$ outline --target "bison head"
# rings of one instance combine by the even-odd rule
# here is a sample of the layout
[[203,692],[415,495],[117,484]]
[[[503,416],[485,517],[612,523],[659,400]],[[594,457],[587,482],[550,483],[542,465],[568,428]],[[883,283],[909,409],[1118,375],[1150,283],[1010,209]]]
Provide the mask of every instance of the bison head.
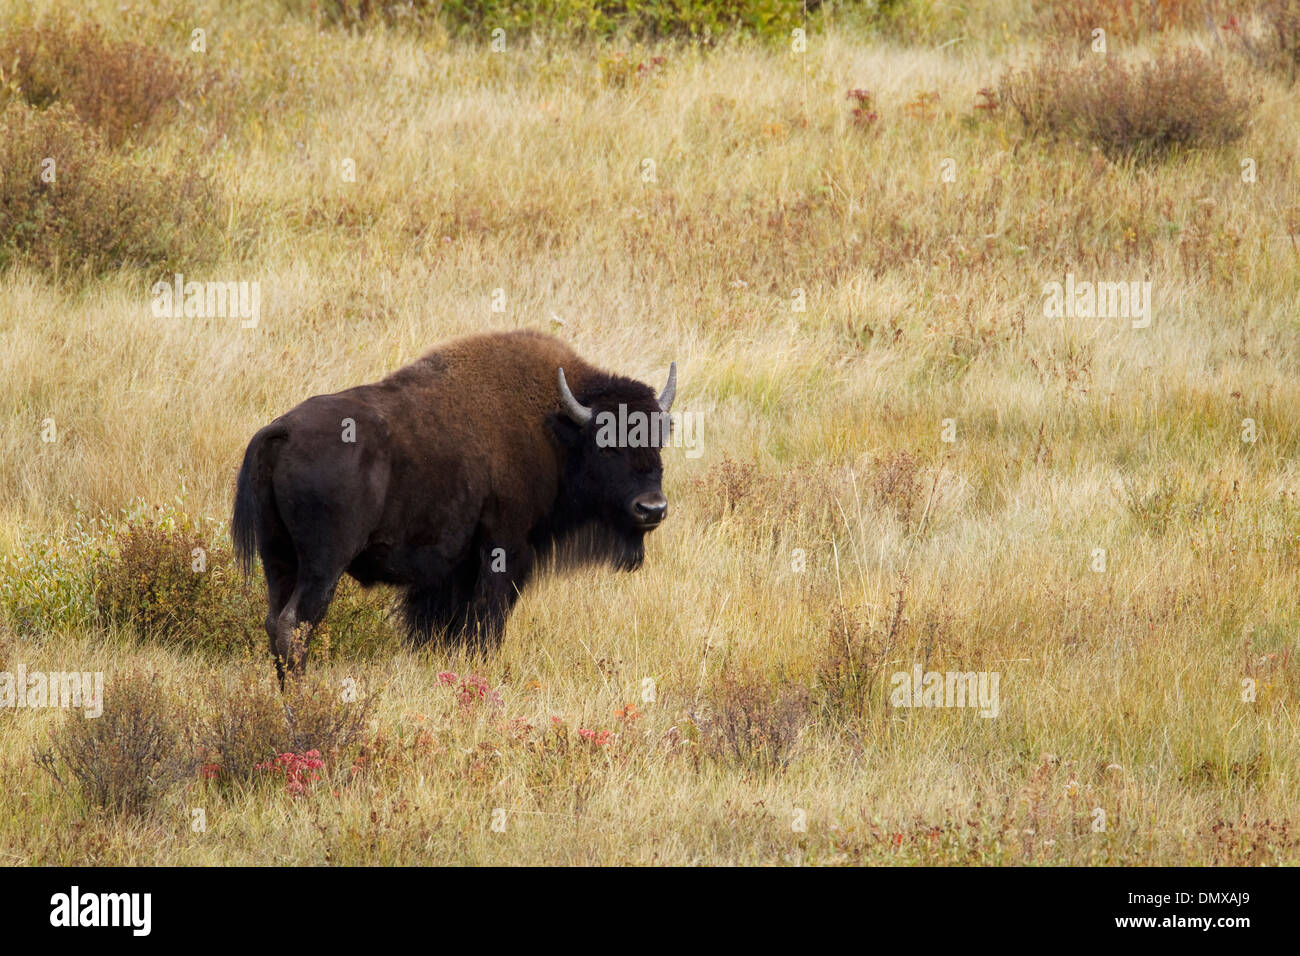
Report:
[[585,532],[586,558],[603,558],[624,569],[635,570],[644,559],[644,537],[667,517],[668,503],[661,489],[662,473],[661,450],[671,433],[670,410],[676,391],[676,370],[673,362],[664,391],[658,396],[643,383],[616,376],[597,375],[583,385],[581,401],[570,389],[561,367],[557,377],[562,414],[552,415],[551,426],[564,449],[562,504],[570,530]]

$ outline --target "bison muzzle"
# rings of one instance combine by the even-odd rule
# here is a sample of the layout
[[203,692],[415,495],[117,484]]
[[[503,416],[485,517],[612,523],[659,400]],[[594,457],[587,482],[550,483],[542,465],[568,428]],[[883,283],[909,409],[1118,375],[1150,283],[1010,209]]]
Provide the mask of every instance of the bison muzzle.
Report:
[[[280,676],[303,665],[312,630],[321,621],[344,572],[366,586],[383,583],[400,587],[408,637],[418,645],[435,635],[492,647],[499,641],[510,610],[535,570],[547,563],[599,562],[634,571],[644,558],[644,537],[666,518],[668,503],[661,490],[661,455],[676,387],[675,363],[660,396],[644,383],[599,371],[554,338],[533,331],[477,335],[448,342],[376,383],[309,398],[256,433],[247,448],[237,480],[232,525],[236,557],[247,572],[256,551],[265,572],[269,606],[265,625]],[[645,426],[613,429],[614,420]]]

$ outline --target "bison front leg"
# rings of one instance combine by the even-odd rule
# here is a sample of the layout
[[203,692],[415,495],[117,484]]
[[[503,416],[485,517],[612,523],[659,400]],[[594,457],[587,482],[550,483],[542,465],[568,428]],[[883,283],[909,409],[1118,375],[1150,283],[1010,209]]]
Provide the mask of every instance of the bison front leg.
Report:
[[509,546],[493,543],[480,548],[479,573],[467,612],[465,625],[466,637],[484,649],[494,648],[500,643],[508,617],[533,570],[534,556],[531,548],[526,545]]
[[459,638],[463,630],[468,606],[471,602],[478,573],[477,555],[471,555],[446,578],[434,585],[409,588],[403,598],[403,612],[408,643],[413,647],[421,647],[436,635],[440,638]]

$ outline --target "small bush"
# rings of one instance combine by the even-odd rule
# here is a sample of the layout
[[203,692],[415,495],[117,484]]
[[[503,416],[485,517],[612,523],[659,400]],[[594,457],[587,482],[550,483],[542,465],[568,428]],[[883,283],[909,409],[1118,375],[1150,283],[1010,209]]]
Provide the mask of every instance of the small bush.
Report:
[[94,603],[99,621],[132,629],[143,636],[162,637],[193,647],[227,650],[233,645],[256,653],[265,641],[260,604],[262,599],[252,580],[236,570],[229,547],[219,541],[207,538],[191,523],[165,521],[158,523],[130,523],[120,533],[111,547],[102,553],[94,571]]
[[873,95],[870,91],[860,88],[856,88],[849,91],[846,98],[854,104],[851,108],[852,121],[856,127],[869,127],[877,121],[879,116],[875,106]]
[[1162,473],[1149,487],[1141,488],[1132,480],[1125,479],[1123,483],[1124,501],[1132,521],[1141,533],[1157,536],[1163,535],[1190,508],[1182,484],[1176,476]]
[[101,716],[88,718],[78,711],[70,712],[53,733],[50,749],[36,756],[39,765],[49,773],[66,793],[75,793],[88,806],[137,815],[149,811],[176,785],[194,776],[198,764],[186,735],[183,715],[156,672],[136,671],[114,677],[104,688]]
[[347,701],[341,688],[321,680],[299,679],[287,685],[281,697],[284,709],[285,727],[288,745],[279,751],[303,752],[315,749],[333,759],[350,751],[364,740],[374,701],[374,697],[358,695],[357,700]]
[[277,755],[287,744],[284,705],[274,687],[266,686],[267,676],[262,674],[241,688],[231,689],[214,680],[204,701],[204,716],[199,719],[197,739],[205,777],[229,782],[250,780],[258,764]]
[[213,186],[195,173],[173,174],[147,168],[108,153],[95,130],[80,120],[70,106],[58,104],[39,110],[15,99],[0,108],[0,269],[18,260],[50,272],[83,272],[98,276],[129,265],[167,270],[184,262],[187,270],[209,259],[218,244],[216,230],[218,198]]
[[99,25],[87,22],[74,26],[66,18],[58,17],[35,24],[22,25],[0,34],[0,57],[8,92],[40,110],[60,102],[70,108],[80,120],[96,130],[108,147],[115,148],[127,141],[141,138],[150,130],[176,114],[180,95],[187,90],[197,90],[199,81],[182,64],[154,48],[130,41],[111,40]]
[[774,544],[782,538],[795,532],[820,534],[829,531],[830,522],[838,520],[838,499],[848,491],[847,472],[835,465],[826,463],[792,465],[775,472],[762,472],[754,461],[738,461],[726,457],[700,475],[690,478],[686,486],[688,499],[706,525],[734,515],[741,519],[738,531],[758,541]]
[[782,679],[776,681],[727,669],[721,673],[712,686],[704,713],[694,720],[698,729],[700,750],[704,755],[729,762],[760,774],[783,770],[793,757],[808,715],[810,696],[805,686]]
[[195,732],[207,776],[229,782],[252,780],[258,765],[275,760],[280,754],[318,751],[330,765],[336,765],[364,743],[375,700],[372,695],[357,695],[355,700],[346,700],[341,688],[307,676],[287,683],[283,693],[264,669],[259,669],[238,685],[230,688],[214,681],[205,699],[204,714]]
[[1224,145],[1238,139],[1246,130],[1256,99],[1229,82],[1221,63],[1191,48],[1161,54],[1152,61],[1132,66],[1110,56],[1072,63],[1058,50],[1050,51],[1026,70],[1012,70],[1000,81],[999,97],[1020,119],[1029,134],[1050,139],[1075,139],[1098,147],[1111,158],[1157,159],[1177,150]]

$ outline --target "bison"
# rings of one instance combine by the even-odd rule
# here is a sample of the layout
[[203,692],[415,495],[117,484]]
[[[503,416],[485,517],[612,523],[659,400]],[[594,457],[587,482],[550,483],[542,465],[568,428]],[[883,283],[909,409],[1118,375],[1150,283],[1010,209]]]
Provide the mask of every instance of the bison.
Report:
[[[531,331],[481,334],[447,342],[378,382],[309,398],[257,432],[248,445],[236,483],[232,528],[236,558],[246,573],[256,550],[264,569],[269,605],[265,626],[280,677],[304,664],[311,631],[323,617],[344,572],[365,586],[381,583],[399,586],[407,635],[417,645],[436,635],[489,647],[498,643],[512,606],[535,571],[544,565],[599,562],[634,571],[644,560],[644,537],[665,519],[669,505],[661,489],[661,455],[676,387],[675,362],[661,395],[639,381],[600,371],[551,336]],[[614,420],[649,422],[649,427],[619,431],[608,427]]]

